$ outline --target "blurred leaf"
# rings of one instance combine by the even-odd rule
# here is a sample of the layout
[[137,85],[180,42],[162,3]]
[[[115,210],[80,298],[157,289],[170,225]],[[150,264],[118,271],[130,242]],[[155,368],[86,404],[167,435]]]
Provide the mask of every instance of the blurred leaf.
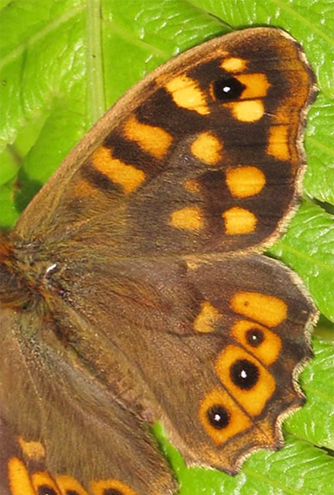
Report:
[[334,227],[333,216],[327,213],[320,207],[314,204],[308,203],[304,203],[300,208],[290,223],[289,228],[285,236],[274,245],[270,252],[281,258],[294,270],[301,276],[308,287],[320,311],[330,320],[334,322]]

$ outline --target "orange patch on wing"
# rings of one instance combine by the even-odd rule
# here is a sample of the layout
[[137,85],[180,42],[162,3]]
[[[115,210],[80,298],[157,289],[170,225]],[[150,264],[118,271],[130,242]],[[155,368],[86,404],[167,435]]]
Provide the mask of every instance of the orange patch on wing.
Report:
[[71,190],[71,194],[73,194],[73,196],[81,197],[87,197],[96,196],[97,192],[96,187],[95,187],[86,180],[85,180],[81,178],[74,184],[72,189]]
[[215,331],[215,326],[217,322],[220,318],[220,313],[218,309],[211,305],[210,301],[206,301],[201,304],[201,308],[200,312],[197,316],[194,321],[194,327],[195,331],[202,333],[207,333]]
[[242,166],[244,167],[231,168],[227,169],[226,174],[226,183],[233,197],[241,198],[253,196],[259,193],[263,188],[265,186],[266,180],[265,176],[261,169],[253,166]]
[[247,67],[248,61],[244,59],[236,57],[230,57],[225,59],[221,61],[220,67],[224,70],[228,72],[238,72],[242,71]]
[[231,309],[236,313],[241,314],[246,317],[270,327],[274,327],[280,324],[286,319],[288,311],[287,305],[284,301],[277,297],[256,292],[239,291],[231,298],[230,305]]
[[122,186],[126,194],[129,194],[139,187],[145,181],[145,173],[141,170],[131,165],[126,164],[122,161],[112,156],[112,150],[102,146],[97,149],[93,155],[93,167],[107,176],[116,184],[118,184]]
[[259,359],[263,363],[268,366],[275,362],[279,356],[282,348],[282,342],[279,336],[267,328],[259,324],[246,320],[238,320],[233,326],[231,330],[232,335],[236,338],[238,342]]
[[164,158],[173,140],[171,135],[161,127],[153,126],[139,122],[133,115],[125,122],[124,129],[124,133],[127,139],[134,141],[145,151],[154,156],[155,158],[160,159]]
[[238,101],[230,103],[225,104],[225,106],[229,107],[234,117],[238,120],[242,122],[255,122],[259,120],[263,117],[264,113],[264,105],[262,100],[246,100],[244,101]]
[[31,477],[33,486],[37,494],[41,493],[40,492],[39,488],[42,487],[48,487],[50,492],[55,494],[56,495],[62,495],[59,490],[53,479],[49,474],[49,473],[45,471],[45,472],[40,471],[38,472],[33,473]]
[[[205,430],[216,444],[223,444],[231,437],[251,427],[252,423],[250,419],[242,410],[224,389],[216,388],[206,396],[200,404],[199,413],[199,419]],[[215,428],[211,423],[208,416],[211,410],[217,406],[223,408],[226,412],[228,418],[226,426],[223,428]]]
[[193,231],[196,230],[200,230],[204,224],[203,215],[201,209],[197,207],[187,207],[175,211],[171,214],[171,218],[168,225],[181,229]]
[[281,160],[286,161],[290,160],[289,141],[289,134],[288,136],[289,126],[287,125],[278,125],[276,126],[271,126],[269,130],[268,144],[267,149],[267,153],[272,156]]
[[192,155],[204,162],[211,165],[215,165],[220,159],[223,146],[221,142],[215,135],[210,132],[203,132],[194,140],[190,147]]
[[[227,389],[238,401],[247,412],[253,416],[259,415],[263,410],[267,402],[273,394],[276,388],[276,383],[274,377],[252,356],[247,352],[238,346],[233,345],[229,345],[219,354],[215,367],[217,375],[223,384]],[[247,363],[253,367],[257,374],[254,380],[254,385],[250,388],[243,388],[234,382],[232,378],[233,373],[231,371],[234,365],[240,363]]]
[[21,460],[16,457],[9,458],[8,467],[8,480],[11,492],[11,495],[37,495],[34,489],[30,479],[29,474],[25,465]]
[[235,77],[245,86],[245,88],[242,93],[242,99],[262,98],[267,95],[270,84],[265,74],[263,73],[251,73],[247,74],[241,74]]
[[165,86],[167,90],[171,95],[177,106],[194,111],[201,115],[206,115],[210,113],[210,111],[206,101],[205,93],[200,88],[196,80],[192,79],[185,75],[179,75],[166,83]]
[[223,212],[222,216],[224,220],[225,224],[225,231],[227,235],[248,234],[254,232],[256,228],[257,223],[257,219],[255,215],[250,211],[246,209],[239,207],[233,207]]
[[44,458],[45,458],[45,449],[41,442],[33,441],[25,441],[22,437],[18,437],[18,442],[22,451],[24,455],[33,460],[38,461]]

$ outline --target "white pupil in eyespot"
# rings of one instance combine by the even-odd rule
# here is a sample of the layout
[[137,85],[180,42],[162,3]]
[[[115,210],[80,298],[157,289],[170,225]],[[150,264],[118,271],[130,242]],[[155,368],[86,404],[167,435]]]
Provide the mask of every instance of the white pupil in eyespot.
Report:
[[240,374],[241,378],[247,378],[247,372],[244,370],[242,370]]

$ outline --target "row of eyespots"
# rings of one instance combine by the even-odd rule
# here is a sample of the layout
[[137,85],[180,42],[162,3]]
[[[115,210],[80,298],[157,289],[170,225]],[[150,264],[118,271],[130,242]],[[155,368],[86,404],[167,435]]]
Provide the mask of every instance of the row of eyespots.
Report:
[[[239,292],[232,297],[230,304],[233,311],[261,322],[257,323],[247,320],[240,319],[231,327],[231,333],[242,346],[230,344],[223,349],[217,359],[215,367],[217,374],[225,389],[216,388],[208,394],[200,404],[199,416],[202,424],[215,443],[222,444],[230,437],[247,429],[252,425],[251,418],[260,415],[268,400],[273,394],[276,388],[275,379],[265,367],[276,361],[281,351],[282,343],[278,335],[262,324],[264,323],[269,327],[274,327],[283,321],[287,315],[287,306],[280,298],[259,293]],[[202,332],[214,332],[220,319],[219,310],[206,301],[201,307],[199,314],[194,321],[194,330]]]
[[126,484],[120,481],[112,479],[108,480],[95,480],[90,483],[89,494],[77,480],[67,475],[58,476],[54,479],[46,472],[37,472],[30,474],[25,465],[20,459],[14,457],[9,460],[8,467],[8,477],[11,495],[104,495],[136,495],[136,492]]

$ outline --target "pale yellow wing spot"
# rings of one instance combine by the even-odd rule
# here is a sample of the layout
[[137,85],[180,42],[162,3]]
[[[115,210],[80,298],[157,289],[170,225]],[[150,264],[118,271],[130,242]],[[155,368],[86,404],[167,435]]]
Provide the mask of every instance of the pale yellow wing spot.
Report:
[[231,110],[233,117],[242,122],[255,122],[259,120],[263,117],[265,110],[264,104],[263,104],[262,100],[247,100],[243,101],[240,101],[223,104]]
[[224,70],[228,72],[240,72],[246,69],[247,65],[248,65],[248,61],[244,59],[236,57],[232,57],[224,59],[219,66]]
[[76,181],[71,190],[71,193],[73,197],[77,197],[81,198],[86,197],[96,196],[97,192],[96,188],[94,185],[83,179],[79,179],[81,180]]
[[221,158],[222,148],[223,150],[223,145],[219,138],[210,132],[204,132],[198,135],[191,145],[190,149],[193,156],[206,163],[210,165],[216,165]]
[[136,142],[142,149],[158,159],[163,159],[167,153],[173,140],[171,135],[161,127],[153,126],[139,122],[134,116],[131,116],[125,123],[123,128],[126,138]]
[[276,126],[271,126],[269,130],[269,136],[268,140],[267,153],[272,156],[278,159],[286,161],[290,160],[289,141],[289,137],[288,133],[289,129],[288,125],[278,125]]
[[181,229],[192,231],[196,230],[200,230],[204,225],[204,221],[202,212],[199,207],[185,207],[185,208],[175,211],[171,215],[169,223],[170,226]]
[[205,94],[199,87],[196,81],[184,75],[179,75],[165,84],[166,89],[171,95],[174,101],[179,107],[194,111],[202,115],[206,115],[210,113],[209,107],[208,107]]
[[216,323],[220,320],[220,314],[218,309],[213,306],[209,301],[206,301],[201,304],[201,308],[200,312],[197,316],[194,321],[194,327],[195,331],[203,333],[209,333],[214,331]]
[[231,298],[230,305],[231,309],[235,312],[269,327],[274,327],[280,324],[286,319],[288,310],[287,304],[282,300],[274,296],[263,294],[259,292],[244,292],[242,291],[237,293]]
[[131,165],[126,164],[120,160],[112,157],[112,150],[102,146],[97,149],[93,155],[93,167],[98,170],[110,178],[112,182],[123,187],[125,193],[127,194],[132,192],[140,186],[145,181],[145,173],[141,170]]
[[250,211],[246,209],[239,207],[233,207],[223,212],[222,216],[224,220],[225,226],[225,231],[227,235],[248,234],[254,232],[256,228],[257,223],[257,219],[255,215]]
[[266,183],[266,179],[264,174],[261,169],[253,166],[241,166],[243,167],[232,168],[226,169],[226,183],[230,191],[232,196],[242,198],[253,196],[257,194],[262,190]]
[[37,495],[34,489],[30,479],[29,474],[23,462],[19,459],[15,457],[11,457],[9,461],[8,466],[8,480],[10,487],[11,495]]
[[188,191],[194,193],[199,193],[200,191],[200,187],[199,183],[195,180],[191,179],[187,179],[184,183],[184,188]]
[[191,270],[195,270],[199,268],[200,264],[200,262],[195,258],[189,258],[185,259],[186,264],[188,269]]
[[242,99],[262,98],[267,95],[270,84],[265,74],[263,73],[251,73],[249,74],[241,74],[235,77],[245,86],[245,88],[242,93]]
[[26,457],[35,461],[40,461],[45,458],[45,449],[43,445],[39,442],[35,441],[25,441],[22,437],[18,437],[18,442],[23,453]]

